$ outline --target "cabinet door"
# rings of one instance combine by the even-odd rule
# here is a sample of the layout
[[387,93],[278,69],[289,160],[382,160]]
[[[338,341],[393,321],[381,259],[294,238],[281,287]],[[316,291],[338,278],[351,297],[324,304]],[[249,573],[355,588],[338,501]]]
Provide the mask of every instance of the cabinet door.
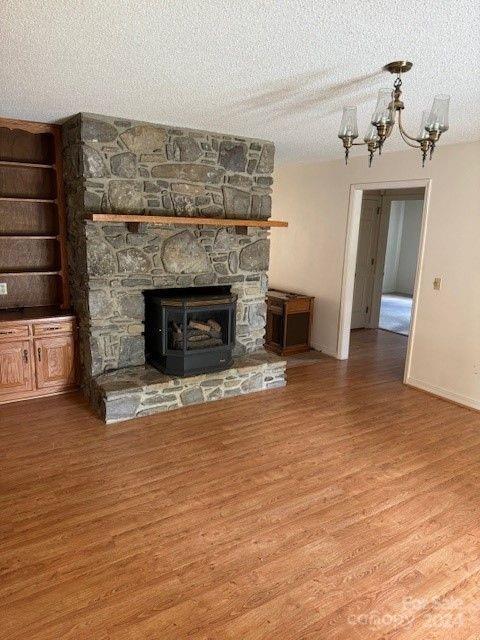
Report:
[[33,386],[33,377],[32,375],[30,345],[28,341],[14,341],[10,342],[0,343],[0,398],[11,395],[13,396],[17,393],[32,390]]
[[34,343],[36,367],[37,388],[41,389],[55,387],[62,388],[74,385],[75,381],[75,344],[73,334],[63,336],[35,339]]

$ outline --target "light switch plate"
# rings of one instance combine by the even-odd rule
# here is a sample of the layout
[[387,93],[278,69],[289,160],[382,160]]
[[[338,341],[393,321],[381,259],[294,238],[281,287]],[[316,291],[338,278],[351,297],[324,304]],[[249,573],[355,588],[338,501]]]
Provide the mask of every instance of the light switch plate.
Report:
[[433,289],[436,290],[440,290],[441,286],[441,281],[442,281],[441,277],[435,277],[433,283]]
[[0,283],[0,295],[7,295],[8,291],[7,290],[7,283]]

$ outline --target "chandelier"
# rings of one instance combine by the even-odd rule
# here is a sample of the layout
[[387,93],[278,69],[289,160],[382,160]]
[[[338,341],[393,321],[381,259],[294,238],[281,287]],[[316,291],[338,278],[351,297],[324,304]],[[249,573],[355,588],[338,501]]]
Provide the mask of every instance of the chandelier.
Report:
[[405,130],[402,124],[402,112],[405,106],[401,98],[402,74],[412,69],[412,63],[407,61],[395,61],[386,65],[383,69],[397,76],[393,84],[393,90],[386,88],[380,89],[375,110],[362,142],[354,142],[358,137],[357,108],[350,106],[344,108],[338,136],[342,141],[345,149],[345,162],[348,163],[349,151],[352,146],[366,145],[369,153],[369,166],[371,166],[375,151],[381,154],[385,140],[389,138],[397,121],[398,113],[398,126],[400,134],[405,143],[411,147],[420,149],[422,156],[422,167],[428,155],[431,159],[436,145],[442,133],[448,130],[448,114],[450,97],[446,95],[435,95],[431,110],[423,112],[419,129],[417,136],[411,136]]

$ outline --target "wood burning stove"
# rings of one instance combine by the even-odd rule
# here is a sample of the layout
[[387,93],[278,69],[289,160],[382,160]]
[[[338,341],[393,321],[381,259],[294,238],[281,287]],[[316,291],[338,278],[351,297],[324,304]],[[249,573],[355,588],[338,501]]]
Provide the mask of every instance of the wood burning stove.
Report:
[[167,374],[182,376],[195,375],[228,368],[232,363],[233,348],[235,343],[235,321],[237,296],[226,286],[213,286],[182,289],[161,289],[144,291],[145,303],[145,338],[146,360],[156,368]]

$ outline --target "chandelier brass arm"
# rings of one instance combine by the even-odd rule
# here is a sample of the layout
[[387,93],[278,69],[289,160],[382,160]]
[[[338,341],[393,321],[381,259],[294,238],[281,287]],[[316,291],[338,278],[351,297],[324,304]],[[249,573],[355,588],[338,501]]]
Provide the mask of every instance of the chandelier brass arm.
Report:
[[406,136],[400,131],[401,136],[404,142],[409,146],[413,148],[419,149],[420,148],[420,144],[416,145],[410,142]]
[[[399,130],[402,134],[402,135],[410,140],[418,142],[417,138],[414,137],[409,135],[404,128],[402,123],[401,112],[400,110],[398,113],[398,122]],[[418,147],[420,146],[419,144]]]
[[[400,134],[405,143],[412,148],[421,149],[422,153],[422,167],[424,167],[427,156],[430,150],[430,158],[432,156],[435,144],[435,141],[430,137],[419,140],[409,135],[405,130],[402,124],[401,117],[401,111],[399,111],[398,121]],[[414,144],[409,141],[414,141],[419,144]]]

